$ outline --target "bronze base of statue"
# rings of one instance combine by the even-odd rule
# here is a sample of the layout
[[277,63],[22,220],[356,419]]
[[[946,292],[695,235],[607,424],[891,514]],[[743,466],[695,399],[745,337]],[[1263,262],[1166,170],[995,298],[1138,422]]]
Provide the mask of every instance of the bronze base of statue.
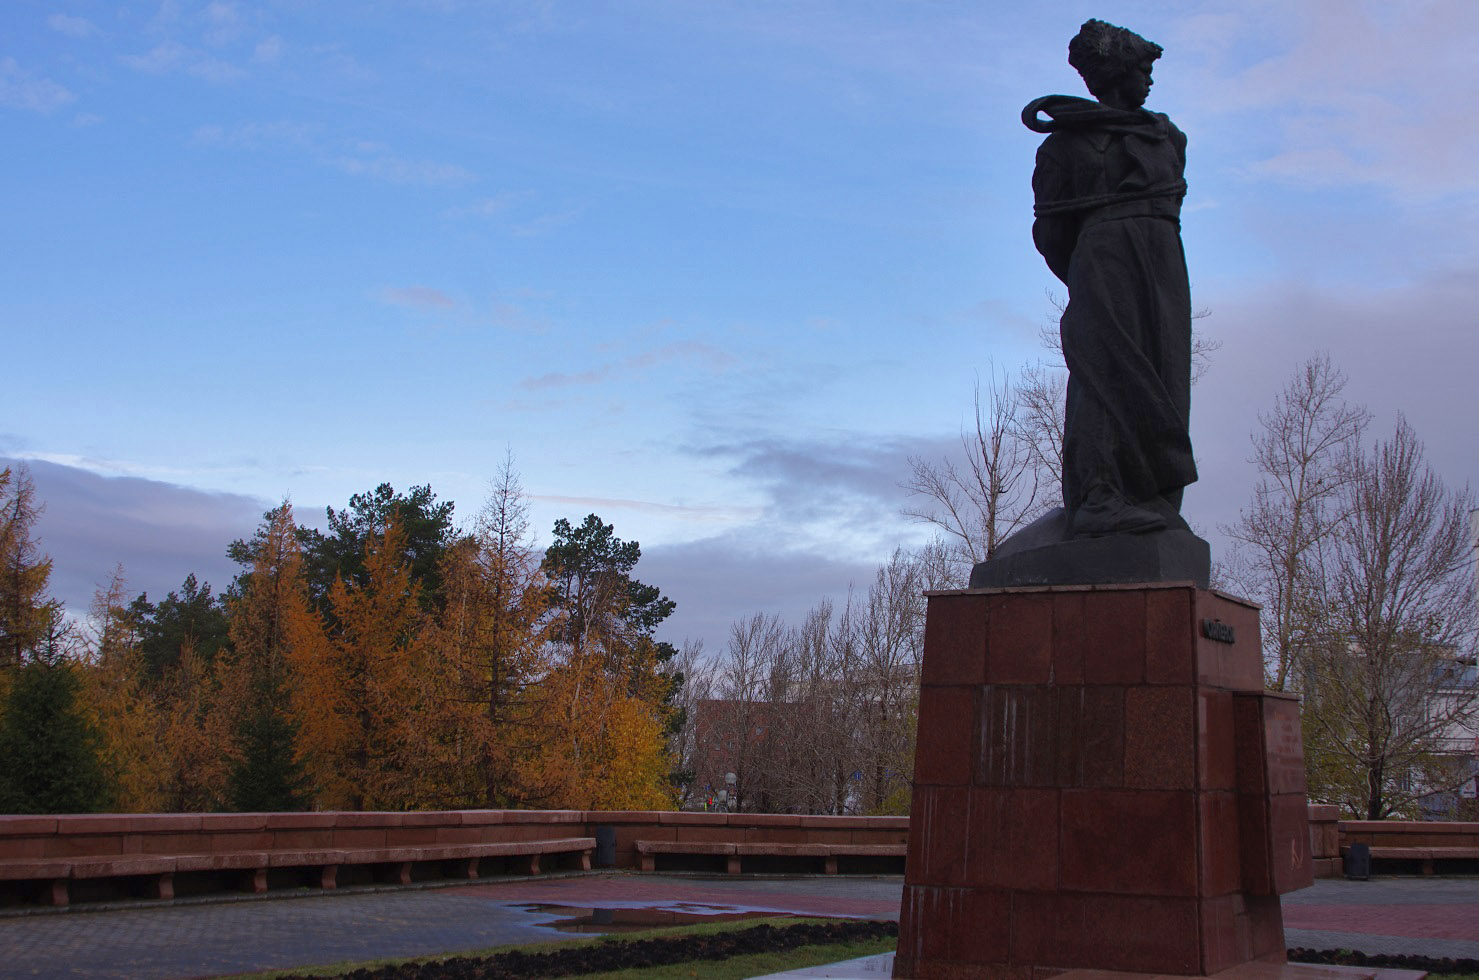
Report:
[[1137,533],[1121,533],[1092,537],[1073,534],[1063,509],[1058,508],[1014,534],[1000,545],[991,559],[974,566],[968,587],[985,588],[1143,582],[1189,582],[1200,588],[1208,588],[1210,573],[1210,545],[1191,531],[1171,506],[1158,501],[1145,505],[1146,510],[1162,518],[1166,529]]

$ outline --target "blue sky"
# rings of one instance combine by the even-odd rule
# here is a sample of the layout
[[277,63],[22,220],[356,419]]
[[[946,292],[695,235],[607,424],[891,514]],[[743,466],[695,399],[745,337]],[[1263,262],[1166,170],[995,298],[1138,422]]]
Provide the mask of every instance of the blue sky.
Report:
[[1187,494],[1186,513],[1213,540],[1252,490],[1246,440],[1258,413],[1301,359],[1328,349],[1385,431],[1405,411],[1447,480],[1479,482],[1469,422],[1479,300],[1479,133],[1469,108],[1479,100],[1479,6],[1469,2],[1107,3],[744,2],[107,2],[13,0],[0,9],[0,209],[0,317],[7,367],[0,456],[28,461],[49,509],[42,529],[59,595],[76,608],[120,560],[133,586],[159,596],[193,570],[223,586],[231,574],[223,546],[284,495],[307,517],[387,480],[399,488],[426,482],[470,518],[507,448],[514,453],[540,529],[593,510],[645,548],[640,574],[680,601],[669,635],[721,645],[728,620],[762,608],[794,615],[924,534],[900,515],[909,454],[938,455],[955,444],[976,375],[1036,359],[1056,284],[1030,244],[1030,176],[1037,139],[1017,118],[1032,97],[1082,89],[1065,56],[1066,41],[1089,15],[1124,24],[1165,46],[1149,106],[1168,113],[1190,137],[1185,238],[1202,328],[1223,346],[1194,396],[1193,432],[1204,481]]

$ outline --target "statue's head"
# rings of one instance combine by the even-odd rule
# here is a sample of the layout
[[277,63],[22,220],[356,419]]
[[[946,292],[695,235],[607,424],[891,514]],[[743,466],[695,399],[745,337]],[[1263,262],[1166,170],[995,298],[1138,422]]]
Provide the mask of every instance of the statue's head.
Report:
[[1082,76],[1090,92],[1100,101],[1126,108],[1139,108],[1149,93],[1151,67],[1163,52],[1162,47],[1127,29],[1091,18],[1081,26],[1080,32],[1069,42],[1069,62]]

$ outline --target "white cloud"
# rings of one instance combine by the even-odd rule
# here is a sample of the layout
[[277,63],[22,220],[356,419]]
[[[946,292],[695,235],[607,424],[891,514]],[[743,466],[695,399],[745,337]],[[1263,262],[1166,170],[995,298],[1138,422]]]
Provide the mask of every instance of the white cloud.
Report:
[[60,33],[76,38],[85,38],[98,33],[98,28],[90,21],[85,18],[58,13],[54,13],[48,17],[47,22],[50,27]]
[[13,58],[0,58],[0,104],[14,108],[44,113],[50,113],[61,106],[75,101],[75,95],[58,83],[34,76],[20,67]]

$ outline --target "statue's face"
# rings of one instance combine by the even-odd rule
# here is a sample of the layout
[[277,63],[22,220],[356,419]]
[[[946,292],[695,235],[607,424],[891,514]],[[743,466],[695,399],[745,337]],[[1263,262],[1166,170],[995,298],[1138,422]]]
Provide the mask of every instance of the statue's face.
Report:
[[1154,60],[1146,60],[1131,68],[1119,81],[1116,93],[1123,108],[1134,109],[1141,108],[1148,97],[1153,82],[1151,76]]

